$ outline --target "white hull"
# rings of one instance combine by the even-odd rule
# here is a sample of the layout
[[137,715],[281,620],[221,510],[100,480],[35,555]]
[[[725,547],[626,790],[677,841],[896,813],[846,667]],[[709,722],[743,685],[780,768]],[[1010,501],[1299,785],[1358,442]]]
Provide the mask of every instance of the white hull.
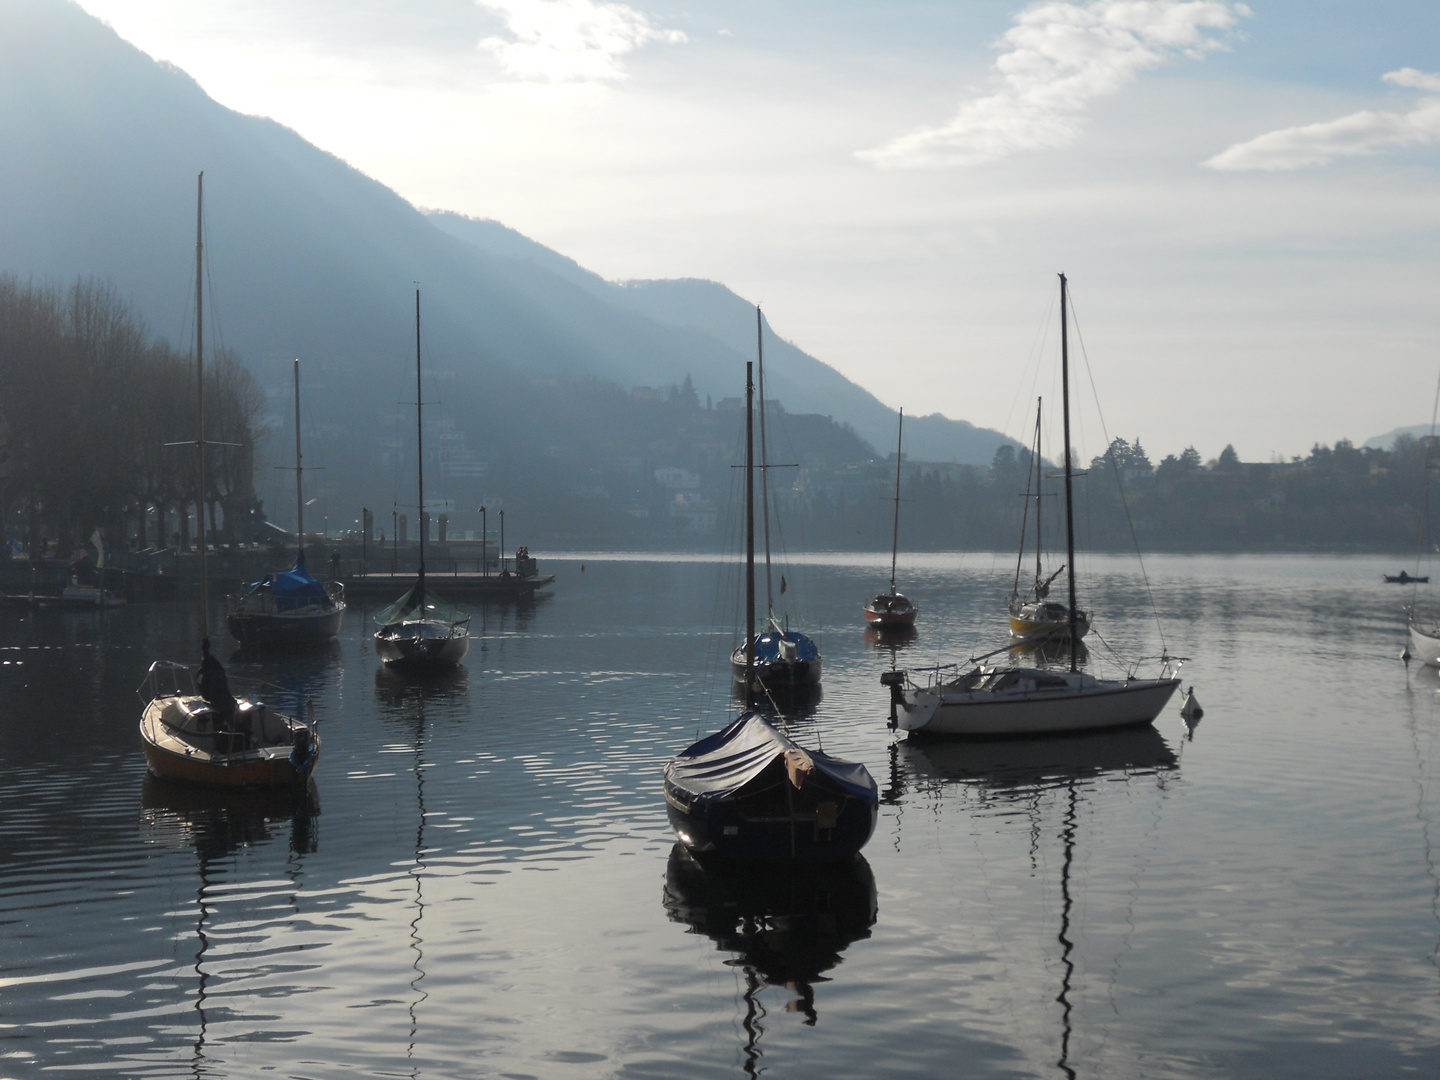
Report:
[[903,731],[937,735],[999,737],[1070,733],[1152,723],[1179,686],[1179,678],[1112,680],[1097,680],[1077,674],[1056,679],[1063,686],[992,691],[941,686],[905,690],[897,705],[897,725]]
[[468,651],[469,643],[468,627],[433,620],[403,623],[380,631],[374,635],[375,649],[381,660],[388,664],[417,668],[447,668],[459,664]]
[[1428,630],[1423,628],[1412,620],[1408,625],[1409,644],[1411,656],[1429,667],[1440,667],[1440,627],[1433,627]]

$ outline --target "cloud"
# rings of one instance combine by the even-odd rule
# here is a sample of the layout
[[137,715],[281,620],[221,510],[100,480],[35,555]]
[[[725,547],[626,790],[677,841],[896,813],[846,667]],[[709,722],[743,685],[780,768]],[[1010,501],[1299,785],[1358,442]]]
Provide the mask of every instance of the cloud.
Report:
[[[1338,157],[1369,155],[1388,149],[1440,143],[1440,98],[1424,98],[1407,113],[1365,110],[1325,122],[1276,130],[1230,147],[1201,164],[1218,171],[1285,171],[1326,164]],[[1424,73],[1410,67],[1384,74],[1383,80],[1402,86],[1440,93],[1440,75]]]
[[1231,30],[1250,10],[1245,4],[1223,0],[1095,0],[1083,4],[1053,0],[1030,5],[1014,17],[1014,25],[996,44],[1003,51],[993,66],[1002,83],[997,91],[963,102],[957,115],[947,125],[913,132],[856,156],[877,166],[899,168],[978,165],[1024,151],[1060,148],[1078,140],[1084,127],[1083,115],[1091,100],[1117,92],[1145,70],[1159,66],[1177,53],[1195,59],[1226,45],[1212,34]]
[[625,4],[600,0],[475,0],[478,5],[502,16],[510,37],[487,36],[478,47],[494,54],[507,73],[519,81],[550,83],[596,82],[628,78],[620,58],[651,42],[684,43],[689,39],[682,31],[655,28],[645,14]]

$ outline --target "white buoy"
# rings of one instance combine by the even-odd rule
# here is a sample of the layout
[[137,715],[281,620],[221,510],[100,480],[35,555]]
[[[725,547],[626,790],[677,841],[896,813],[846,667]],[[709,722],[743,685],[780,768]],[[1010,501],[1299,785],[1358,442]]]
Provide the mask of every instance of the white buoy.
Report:
[[1189,723],[1197,722],[1203,715],[1203,709],[1195,698],[1193,687],[1188,688],[1186,698],[1181,710],[1182,718]]

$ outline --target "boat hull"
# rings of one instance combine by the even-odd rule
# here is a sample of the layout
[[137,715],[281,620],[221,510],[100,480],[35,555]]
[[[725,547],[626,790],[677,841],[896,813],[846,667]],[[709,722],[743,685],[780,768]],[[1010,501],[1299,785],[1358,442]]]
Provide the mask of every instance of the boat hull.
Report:
[[468,653],[469,643],[468,628],[427,621],[423,623],[405,623],[397,627],[381,630],[374,635],[374,644],[377,655],[385,664],[400,668],[418,670],[435,670],[456,667]]
[[866,806],[858,800],[819,789],[793,792],[793,805],[781,811],[760,801],[737,797],[703,805],[690,803],[666,780],[667,816],[679,842],[698,856],[735,862],[790,863],[831,863],[851,858],[861,850],[873,833],[878,816],[878,805]]
[[1412,620],[1408,624],[1409,647],[1412,658],[1420,660],[1425,666],[1440,667],[1440,627],[1434,627],[1428,630]]
[[[815,687],[821,682],[823,659],[817,656],[809,660],[758,662],[753,667],[755,680],[767,689],[777,690]],[[746,664],[743,647],[732,654],[732,670],[735,682],[743,685],[745,681]]]
[[902,594],[894,593],[883,593],[877,595],[863,605],[864,616],[868,624],[883,628],[892,627],[897,628],[914,626],[918,613],[918,607]]
[[298,613],[230,613],[227,618],[229,630],[233,638],[241,644],[263,646],[303,645],[328,641],[337,637],[344,614],[344,605],[332,610]]
[[1087,688],[1008,695],[969,690],[947,692],[944,687],[905,690],[897,702],[897,727],[918,734],[967,737],[1003,737],[1045,735],[1120,728],[1153,723],[1180,684],[1178,677],[1102,682]]
[[188,696],[155,698],[146,706],[139,726],[148,768],[156,778],[215,788],[291,788],[308,784],[318,761],[319,737],[315,736],[308,752],[296,758],[292,742],[295,732],[306,728],[301,722],[275,714],[284,727],[274,743],[229,748],[234,737],[211,731],[183,731],[166,721],[166,711],[173,711],[176,704],[188,705],[191,711],[199,711],[200,699]]
[[[1012,612],[1009,617],[1009,626],[1012,637],[1020,641],[1029,642],[1042,642],[1060,640],[1068,640],[1070,636],[1070,626],[1068,617],[1054,618],[1039,618],[1027,616],[1023,613]],[[1084,638],[1089,630],[1088,618],[1081,614],[1076,619],[1076,634],[1077,640]]]

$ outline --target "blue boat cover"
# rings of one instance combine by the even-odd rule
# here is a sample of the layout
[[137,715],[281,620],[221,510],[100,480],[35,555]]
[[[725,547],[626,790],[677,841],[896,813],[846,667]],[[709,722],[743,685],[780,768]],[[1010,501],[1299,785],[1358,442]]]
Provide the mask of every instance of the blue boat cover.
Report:
[[757,664],[775,663],[779,658],[780,643],[781,639],[794,643],[796,647],[796,660],[801,661],[815,660],[820,654],[814,642],[809,636],[797,631],[782,631],[772,628],[757,635],[755,641],[755,660]]
[[298,553],[294,567],[290,570],[271,574],[263,581],[253,583],[246,592],[251,593],[268,586],[274,598],[276,610],[283,611],[318,605],[327,605],[331,603],[321,583],[307,572],[303,551]]
[[[757,713],[747,711],[724,729],[688,747],[669,763],[665,773],[672,784],[691,794],[694,803],[703,804],[723,800],[764,771],[774,760],[792,749],[802,749]],[[854,798],[871,805],[878,801],[878,786],[863,764],[839,760],[816,750],[805,750],[817,769]]]

